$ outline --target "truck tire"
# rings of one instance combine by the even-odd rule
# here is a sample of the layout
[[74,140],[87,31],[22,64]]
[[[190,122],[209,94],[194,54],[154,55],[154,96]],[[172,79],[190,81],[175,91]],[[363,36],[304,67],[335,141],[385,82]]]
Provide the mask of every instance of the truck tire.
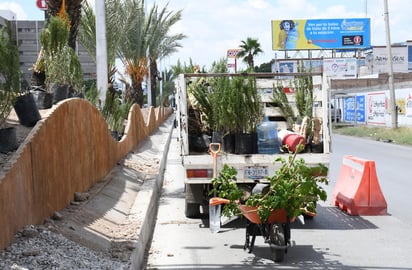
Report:
[[198,184],[186,184],[185,187],[185,213],[186,217],[191,218],[195,218],[200,216],[200,205],[205,201],[204,196],[203,190],[203,186]]
[[195,203],[187,203],[186,201],[185,206],[185,216],[188,218],[195,218],[200,216],[200,205]]

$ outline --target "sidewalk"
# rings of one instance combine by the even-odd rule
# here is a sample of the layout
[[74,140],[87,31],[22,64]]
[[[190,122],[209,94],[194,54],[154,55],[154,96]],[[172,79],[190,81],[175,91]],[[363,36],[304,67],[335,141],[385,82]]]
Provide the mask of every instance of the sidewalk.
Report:
[[102,182],[96,184],[89,192],[89,197],[87,201],[72,204],[60,212],[64,219],[55,222],[55,226],[64,236],[86,247],[103,252],[109,256],[117,257],[125,261],[129,261],[131,265],[130,269],[140,269],[144,262],[145,251],[154,229],[158,205],[158,200],[160,195],[164,171],[173,127],[174,113],[161,125],[157,131],[145,140],[110,172]]

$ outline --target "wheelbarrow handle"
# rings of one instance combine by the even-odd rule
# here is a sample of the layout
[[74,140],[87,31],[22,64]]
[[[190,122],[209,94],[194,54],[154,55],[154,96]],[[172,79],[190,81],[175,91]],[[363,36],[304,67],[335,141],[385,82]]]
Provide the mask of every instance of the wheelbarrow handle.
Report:
[[230,203],[230,200],[222,198],[216,197],[211,197],[209,201],[209,205],[215,206],[217,205],[226,204]]

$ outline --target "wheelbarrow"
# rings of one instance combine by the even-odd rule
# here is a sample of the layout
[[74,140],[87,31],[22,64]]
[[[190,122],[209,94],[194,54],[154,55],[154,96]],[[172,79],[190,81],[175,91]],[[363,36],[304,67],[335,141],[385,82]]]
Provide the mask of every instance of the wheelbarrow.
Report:
[[[291,219],[287,215],[285,209],[279,209],[273,210],[267,220],[263,222],[261,221],[257,212],[257,207],[247,206],[242,204],[238,204],[239,209],[244,217],[246,218],[246,234],[244,247],[250,254],[253,250],[256,236],[262,236],[265,243],[269,244],[272,254],[274,262],[279,262],[283,261],[285,253],[287,253],[287,249],[290,244],[290,225]],[[209,204],[212,205],[219,205],[229,203],[229,200],[215,197],[210,199]]]
[[262,236],[265,243],[269,244],[274,262],[279,262],[283,261],[285,253],[287,253],[287,249],[290,244],[290,218],[288,218],[285,209],[279,209],[273,210],[267,220],[263,222],[261,221],[257,212],[257,207],[253,207],[244,205],[239,205],[239,209],[241,210],[243,216],[247,218],[246,225],[246,233],[244,249],[248,249],[249,253],[253,251],[255,240],[258,235]]

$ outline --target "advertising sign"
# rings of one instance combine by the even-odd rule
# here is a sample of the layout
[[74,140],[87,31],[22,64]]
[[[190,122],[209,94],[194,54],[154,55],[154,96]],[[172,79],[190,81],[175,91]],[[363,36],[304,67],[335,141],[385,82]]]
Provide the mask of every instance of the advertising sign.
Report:
[[303,66],[305,69],[305,71],[312,72],[322,72],[323,70],[323,60],[320,60],[313,59],[309,60],[303,60]]
[[[344,97],[343,121],[348,122],[354,122],[355,114],[357,118],[357,123],[369,125],[373,126],[378,125],[383,125],[389,127],[392,125],[391,115],[392,111],[389,107],[390,99],[390,91],[388,90],[377,92],[365,92],[361,94],[357,93],[348,93],[348,96]],[[400,89],[396,89],[397,121],[399,126],[412,126],[412,88],[404,88]],[[355,104],[354,105],[355,95],[356,97],[356,110],[354,110]]]
[[412,71],[412,46],[408,46],[408,71]]
[[[408,50],[407,46],[391,46],[392,54],[392,64],[393,72],[404,72],[404,73],[408,72]],[[373,47],[373,60],[372,65],[370,68],[372,71],[372,73],[388,73],[388,51],[386,47]]]
[[323,59],[314,59],[292,60],[288,59],[290,60],[279,60],[275,61],[273,66],[272,67],[272,72],[279,72],[283,73],[294,72],[298,72],[299,67],[303,67],[304,71],[309,72],[323,72]]
[[[391,46],[392,56],[392,62],[393,72],[397,72],[404,73],[408,72],[408,55],[407,46]],[[370,67],[369,67],[372,71],[372,73],[388,73],[388,52],[386,47],[373,47],[373,60]]]
[[412,117],[412,96],[409,92],[409,95],[406,97],[405,102],[405,113],[407,117]]
[[356,118],[356,122],[361,123],[365,122],[365,107],[366,109],[365,100],[365,96],[356,96],[356,107],[355,104],[355,98],[353,95],[352,97],[348,97],[344,99],[344,121],[347,122],[355,122],[355,116]]
[[230,58],[236,58],[238,53],[242,50],[240,49],[228,49],[227,52],[227,57]]
[[48,7],[47,4],[46,0],[36,0],[36,6],[41,10],[47,10]]
[[323,62],[323,66],[325,74],[331,78],[356,78],[357,74],[357,59],[355,58],[332,58],[328,59],[324,59]]
[[279,72],[282,73],[293,73],[294,71],[294,63],[292,62],[279,62]]
[[272,20],[272,46],[273,50],[288,50],[311,49],[361,49],[370,47],[370,18],[349,18],[347,19],[333,19],[303,20]]
[[367,110],[368,123],[373,124],[385,124],[385,113],[386,115],[388,105],[385,93],[383,92],[377,92],[375,93],[369,93],[368,96],[368,112]]

